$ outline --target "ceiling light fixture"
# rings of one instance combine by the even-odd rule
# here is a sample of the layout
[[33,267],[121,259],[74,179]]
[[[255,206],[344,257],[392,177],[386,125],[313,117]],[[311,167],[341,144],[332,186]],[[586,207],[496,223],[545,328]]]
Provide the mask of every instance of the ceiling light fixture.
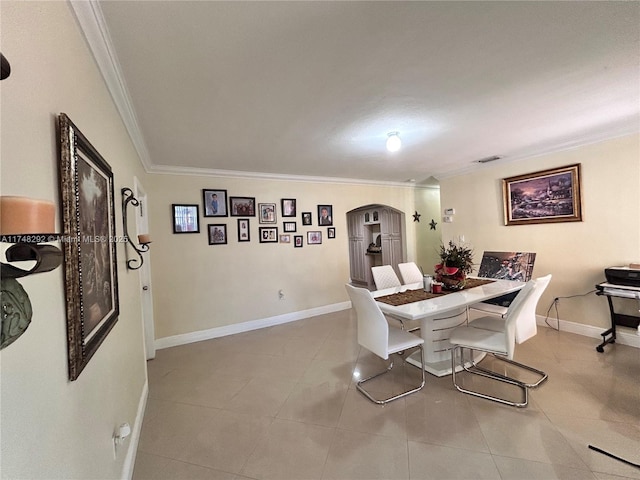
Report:
[[386,143],[386,147],[389,152],[394,152],[398,151],[401,147],[401,140],[398,132],[390,132],[387,139]]

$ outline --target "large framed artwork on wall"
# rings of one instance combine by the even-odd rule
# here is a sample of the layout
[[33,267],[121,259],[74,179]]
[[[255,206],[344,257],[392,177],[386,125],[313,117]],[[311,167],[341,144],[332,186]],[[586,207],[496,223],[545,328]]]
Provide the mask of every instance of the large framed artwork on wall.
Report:
[[518,225],[582,221],[581,196],[581,177],[580,164],[566,166],[512,177],[503,179],[505,225]]
[[59,115],[60,160],[59,164],[62,207],[65,289],[67,316],[68,356],[70,380],[75,381],[116,323],[119,313],[116,248],[113,174],[110,166],[64,113]]

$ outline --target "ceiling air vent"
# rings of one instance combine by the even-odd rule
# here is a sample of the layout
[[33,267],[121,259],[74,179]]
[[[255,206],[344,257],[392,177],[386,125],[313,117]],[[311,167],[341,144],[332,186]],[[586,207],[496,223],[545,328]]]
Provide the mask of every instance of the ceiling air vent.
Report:
[[483,163],[481,164],[487,163],[501,159],[504,156],[495,155],[493,156],[491,156],[480,159],[475,161],[474,163]]

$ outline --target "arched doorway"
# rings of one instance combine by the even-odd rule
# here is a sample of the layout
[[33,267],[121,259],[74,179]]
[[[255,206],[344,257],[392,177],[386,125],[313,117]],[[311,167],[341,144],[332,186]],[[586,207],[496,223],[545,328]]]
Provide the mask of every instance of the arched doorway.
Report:
[[390,206],[376,204],[362,206],[347,212],[347,219],[349,242],[350,276],[352,284],[375,289],[370,267],[380,265],[392,265],[398,275],[397,264],[406,261],[406,242],[405,213]]

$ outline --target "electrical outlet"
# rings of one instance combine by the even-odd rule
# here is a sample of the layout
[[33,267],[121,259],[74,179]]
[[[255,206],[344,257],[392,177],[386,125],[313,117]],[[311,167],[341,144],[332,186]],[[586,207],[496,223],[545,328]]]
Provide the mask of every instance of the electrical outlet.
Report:
[[453,221],[453,217],[447,215],[443,217],[443,222],[446,223],[452,223]]

